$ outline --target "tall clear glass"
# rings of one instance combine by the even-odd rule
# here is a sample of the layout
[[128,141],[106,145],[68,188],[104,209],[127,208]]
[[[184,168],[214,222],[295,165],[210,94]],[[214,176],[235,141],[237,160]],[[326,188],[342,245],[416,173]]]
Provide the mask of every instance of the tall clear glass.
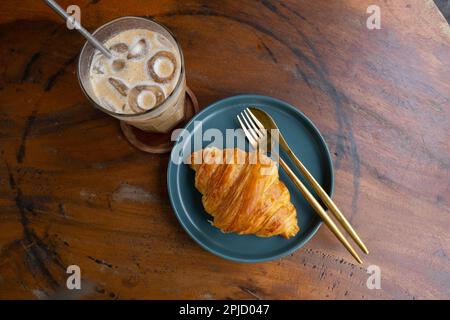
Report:
[[145,18],[128,16],[116,19],[105,24],[98,28],[93,34],[100,42],[105,42],[117,34],[123,31],[133,29],[147,29],[160,34],[167,38],[178,52],[181,61],[179,78],[173,90],[162,103],[146,111],[139,113],[118,113],[110,110],[102,106],[99,98],[94,93],[90,79],[90,69],[94,54],[96,50],[92,45],[86,42],[81,51],[78,62],[77,72],[80,85],[85,95],[95,107],[112,116],[144,131],[165,133],[168,132],[184,119],[185,113],[184,105],[186,85],[184,59],[180,46],[171,32],[165,27],[152,20]]

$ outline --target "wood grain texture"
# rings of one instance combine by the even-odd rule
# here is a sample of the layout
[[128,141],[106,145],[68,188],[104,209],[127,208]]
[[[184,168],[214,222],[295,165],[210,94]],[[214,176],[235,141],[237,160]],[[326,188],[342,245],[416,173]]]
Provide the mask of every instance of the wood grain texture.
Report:
[[[332,153],[335,167],[335,201],[349,218],[372,252],[359,267],[325,227],[303,248],[281,260],[257,264],[242,264],[223,260],[201,249],[181,228],[171,209],[166,189],[167,155],[150,155],[137,151],[124,140],[117,121],[90,106],[80,90],[75,73],[75,64],[83,39],[77,34],[66,29],[64,23],[40,1],[25,0],[0,2],[0,298],[84,298],[107,299],[145,298],[264,299],[367,299],[403,299],[450,298],[450,27],[431,1],[410,0],[362,1],[137,1],[60,1],[63,7],[76,2],[82,9],[82,23],[90,30],[120,15],[150,16],[172,29],[184,49],[188,84],[196,94],[202,107],[222,98],[239,93],[258,93],[283,99],[295,105],[315,122],[324,135]],[[66,267],[73,264],[81,266],[83,282],[81,293],[65,290]],[[379,4],[382,16],[382,30],[368,30],[366,26],[368,4]],[[368,290],[366,267],[372,264],[380,266],[382,273],[382,290]]]

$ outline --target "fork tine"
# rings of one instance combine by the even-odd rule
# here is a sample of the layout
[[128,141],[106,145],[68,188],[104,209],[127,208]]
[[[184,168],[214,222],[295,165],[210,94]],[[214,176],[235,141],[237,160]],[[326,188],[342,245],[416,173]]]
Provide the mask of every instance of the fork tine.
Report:
[[252,147],[255,149],[257,148],[257,142],[250,133],[247,129],[246,127],[241,120],[238,114],[237,117],[242,129],[243,129],[245,135],[249,141]]
[[246,125],[247,129],[255,140],[256,140],[257,143],[259,143],[260,137],[255,131],[249,123],[247,117],[245,113],[241,112],[241,114],[240,114],[244,121]]
[[246,108],[243,112],[248,120],[248,121],[253,129],[257,134],[259,139],[261,139],[266,135],[265,130],[260,130],[257,125],[256,126],[250,115],[248,114]]
[[264,126],[251,111],[249,108],[246,108],[246,111],[250,114],[251,118],[252,118],[259,128],[259,129],[264,130],[266,130]]

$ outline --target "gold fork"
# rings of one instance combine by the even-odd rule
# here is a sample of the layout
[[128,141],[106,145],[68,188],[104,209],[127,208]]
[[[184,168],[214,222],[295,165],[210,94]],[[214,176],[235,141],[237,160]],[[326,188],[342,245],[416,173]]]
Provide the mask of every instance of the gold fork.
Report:
[[254,107],[247,108],[249,114],[257,125],[262,130],[267,130],[269,135],[271,129],[276,129],[278,134],[277,135],[279,145],[287,154],[310,184],[318,196],[319,197],[341,225],[347,232],[364,253],[368,254],[369,250],[360,238],[359,236],[345,217],[337,206],[308,170],[290,148],[272,117],[264,111]]
[[[362,264],[362,260],[341,232],[316,199],[280,156],[278,156],[280,165],[292,180],[297,187],[308,202],[319,215],[327,226],[335,235],[344,246],[359,263]],[[258,151],[258,145],[263,150],[261,151],[274,153],[274,151],[270,149],[272,144],[271,141],[271,137],[264,128],[259,128],[252,118],[248,109],[247,109],[240,113],[241,117],[237,116],[239,122],[248,140],[254,149]],[[241,119],[242,116],[243,122]]]

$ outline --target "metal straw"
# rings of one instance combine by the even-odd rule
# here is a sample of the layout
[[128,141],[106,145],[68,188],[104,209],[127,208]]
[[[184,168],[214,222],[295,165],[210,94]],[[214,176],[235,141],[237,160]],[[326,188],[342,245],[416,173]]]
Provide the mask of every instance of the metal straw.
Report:
[[106,57],[111,58],[112,56],[111,52],[105,47],[83,27],[82,27],[80,23],[74,19],[69,15],[68,15],[66,11],[58,5],[55,1],[51,0],[44,0],[49,7],[66,20],[71,19],[74,26],[76,30],[82,34],[87,40],[88,42],[104,54]]

